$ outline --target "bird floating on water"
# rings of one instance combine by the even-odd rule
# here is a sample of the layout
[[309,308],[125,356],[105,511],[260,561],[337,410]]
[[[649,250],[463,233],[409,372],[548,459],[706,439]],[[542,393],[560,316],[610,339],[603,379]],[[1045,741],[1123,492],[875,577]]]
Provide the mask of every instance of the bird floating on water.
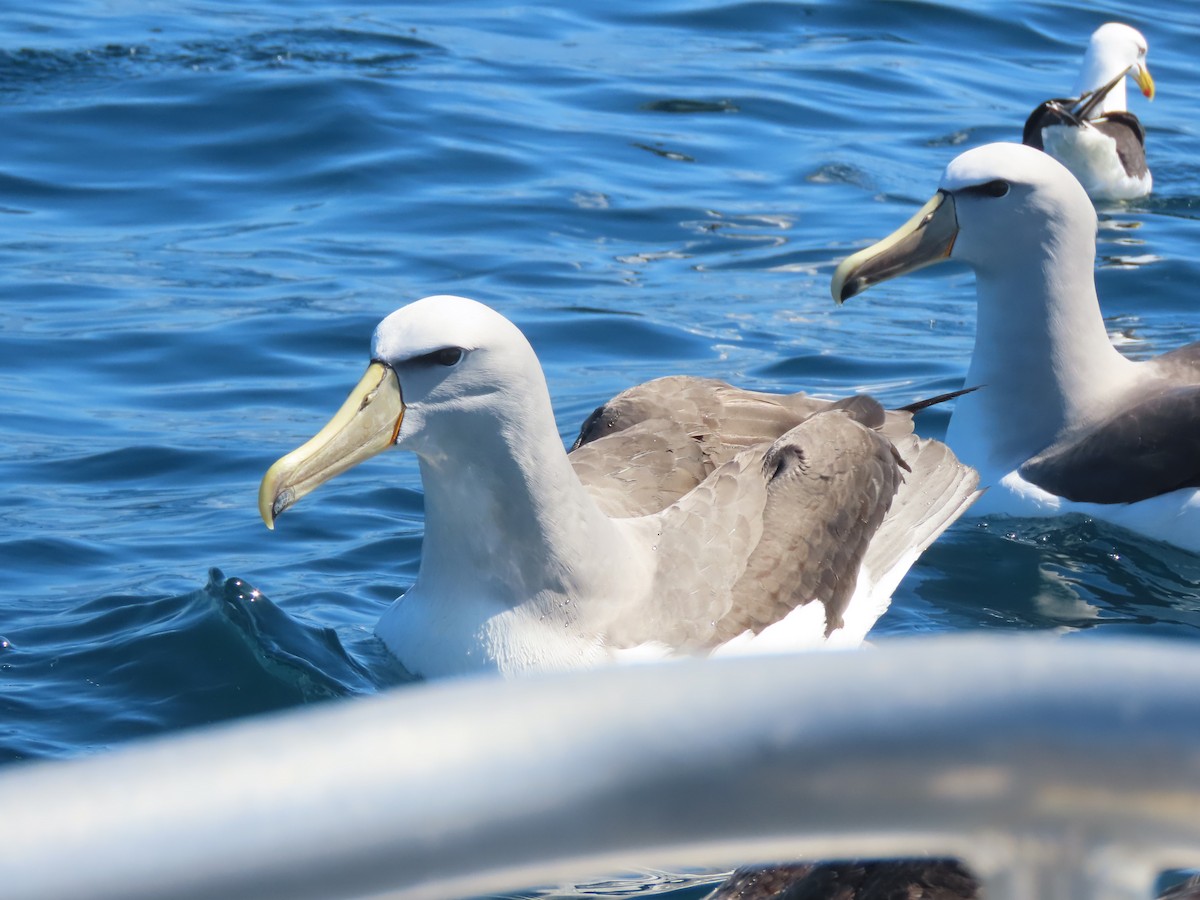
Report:
[[897,583],[919,555],[976,497],[977,476],[939,442],[914,436],[911,410],[887,411],[866,395],[837,401],[742,391],[710,379],[671,377],[627,390],[591,415],[570,455],[563,450],[541,366],[521,331],[497,312],[465,297],[432,296],[398,309],[376,327],[368,371],[337,414],[313,439],[274,464],[263,478],[258,506],[266,524],[321,483],[393,445],[417,453],[424,491],[425,533],[417,581],[382,616],[376,632],[409,672],[434,677],[484,670],[509,675],[687,653],[737,652],[858,643],[885,608]]
[[1026,120],[1022,143],[1045,151],[1060,161],[1073,173],[1093,199],[1106,200],[1134,199],[1150,194],[1153,180],[1145,156],[1145,131],[1138,117],[1127,109],[1125,79],[1131,76],[1148,99],[1154,99],[1155,85],[1146,63],[1147,41],[1139,31],[1122,23],[1107,23],[1092,34],[1072,97],[1046,100]]
[[960,260],[975,269],[977,302],[976,338],[966,382],[981,389],[957,400],[946,440],[963,461],[977,468],[988,492],[972,513],[1047,516],[1076,512],[1200,553],[1200,342],[1140,362],[1126,358],[1110,343],[1097,298],[1094,276],[1097,213],[1079,183],[1057,160],[1024,145],[997,143],[967,151],[949,163],[936,195],[894,234],[842,261],[833,277],[832,295],[840,303],[874,284],[946,259]]

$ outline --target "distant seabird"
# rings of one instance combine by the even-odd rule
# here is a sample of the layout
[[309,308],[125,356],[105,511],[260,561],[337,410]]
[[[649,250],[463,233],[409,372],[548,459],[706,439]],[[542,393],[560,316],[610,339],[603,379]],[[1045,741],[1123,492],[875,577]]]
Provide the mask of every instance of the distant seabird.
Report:
[[1128,25],[1109,22],[1093,32],[1072,97],[1047,100],[1038,106],[1025,122],[1023,143],[1045,151],[1060,161],[1073,173],[1093,199],[1132,199],[1150,194],[1153,180],[1145,156],[1145,131],[1137,116],[1127,110],[1125,80],[1127,75],[1134,79],[1146,98],[1153,99],[1156,87],[1146,64],[1147,42],[1141,33]]
[[682,653],[740,652],[859,642],[887,605],[892,590],[917,557],[975,498],[977,477],[941,443],[912,435],[910,411],[886,412],[868,396],[832,401],[740,391],[709,379],[664,378],[623,393],[591,416],[569,457],[559,437],[543,372],[529,343],[512,323],[486,306],[464,298],[436,295],[389,314],[376,329],[369,369],[338,413],[312,440],[272,465],[260,485],[260,511],[269,528],[281,511],[331,477],[394,445],[417,453],[424,491],[425,531],[418,579],[381,618],[376,633],[406,668],[427,678],[490,669],[507,675]]
[[976,467],[989,490],[973,513],[1045,516],[1076,511],[1200,553],[1200,343],[1194,343],[1145,361],[1127,360],[1109,342],[1095,290],[1094,267],[1097,218],[1090,200],[1070,173],[1048,155],[1017,144],[991,144],[965,152],[948,165],[936,195],[905,225],[885,239],[841,262],[832,281],[833,298],[840,302],[881,281],[945,259],[961,260],[975,269],[978,304],[976,338],[966,382],[981,389],[957,400],[946,440],[964,462]]

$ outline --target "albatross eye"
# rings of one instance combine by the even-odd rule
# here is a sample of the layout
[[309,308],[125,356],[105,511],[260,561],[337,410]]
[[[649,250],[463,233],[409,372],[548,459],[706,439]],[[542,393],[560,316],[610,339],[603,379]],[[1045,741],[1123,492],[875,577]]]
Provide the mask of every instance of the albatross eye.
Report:
[[1010,186],[1008,182],[1002,179],[998,179],[966,189],[972,193],[976,193],[995,198],[1004,197],[1010,191]]
[[464,356],[464,350],[457,347],[447,347],[412,358],[414,363],[434,364],[448,367],[452,367],[458,364]]

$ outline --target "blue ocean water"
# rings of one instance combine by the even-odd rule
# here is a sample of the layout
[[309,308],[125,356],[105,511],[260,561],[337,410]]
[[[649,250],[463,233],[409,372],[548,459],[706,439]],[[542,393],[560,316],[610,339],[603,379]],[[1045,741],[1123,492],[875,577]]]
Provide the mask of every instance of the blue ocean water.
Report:
[[[399,305],[431,293],[460,293],[493,304],[525,329],[543,360],[565,439],[596,405],[631,383],[681,371],[771,390],[868,391],[895,405],[961,386],[973,337],[973,281],[965,268],[945,265],[834,308],[827,286],[837,260],[902,222],[934,190],[942,166],[969,145],[1018,137],[1029,109],[1071,87],[1087,36],[1100,22],[1122,18],[1146,32],[1159,95],[1152,105],[1132,95],[1148,131],[1155,195],[1102,210],[1099,287],[1110,330],[1133,356],[1158,352],[1196,338],[1195,284],[1200,281],[1200,71],[1195,60],[1200,14],[1192,0],[1151,0],[1135,8],[1113,2],[616,2],[517,6],[500,3],[154,3],[50,0],[32,7],[5,2],[0,20],[0,398],[0,585],[0,762],[88,754],[143,736],[394,686],[405,679],[370,635],[379,612],[414,579],[421,547],[421,492],[414,459],[392,453],[339,477],[266,531],[256,514],[256,487],[267,466],[322,425],[363,371],[373,324]],[[1200,559],[1087,521],[1032,523],[957,523],[909,575],[873,636],[966,629],[1045,629],[1078,641],[1128,633],[1200,640]],[[943,434],[948,410],[926,414],[922,431]]]

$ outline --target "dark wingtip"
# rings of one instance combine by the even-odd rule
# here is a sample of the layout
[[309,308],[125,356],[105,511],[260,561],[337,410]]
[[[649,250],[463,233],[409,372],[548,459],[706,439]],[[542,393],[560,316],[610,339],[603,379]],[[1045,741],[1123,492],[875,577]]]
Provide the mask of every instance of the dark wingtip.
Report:
[[914,414],[929,407],[945,402],[958,397],[978,390],[983,385],[978,385],[971,387],[965,388],[916,401],[912,403],[898,408],[897,410]]
[[571,447],[569,452],[573,452],[583,445],[592,441],[601,436],[598,432],[603,417],[608,408],[607,404],[598,407],[587,417],[581,426],[579,433]]

